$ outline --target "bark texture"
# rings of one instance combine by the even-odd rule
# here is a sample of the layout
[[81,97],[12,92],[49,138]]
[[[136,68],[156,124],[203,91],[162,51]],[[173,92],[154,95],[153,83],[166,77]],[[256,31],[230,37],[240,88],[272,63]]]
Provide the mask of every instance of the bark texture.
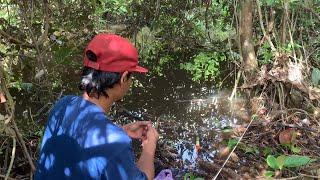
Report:
[[241,51],[244,64],[244,67],[245,71],[249,71],[250,72],[256,69],[257,65],[258,65],[255,52],[254,50],[254,46],[252,42],[252,35],[253,11],[253,0],[244,0],[241,2],[240,17],[240,37]]

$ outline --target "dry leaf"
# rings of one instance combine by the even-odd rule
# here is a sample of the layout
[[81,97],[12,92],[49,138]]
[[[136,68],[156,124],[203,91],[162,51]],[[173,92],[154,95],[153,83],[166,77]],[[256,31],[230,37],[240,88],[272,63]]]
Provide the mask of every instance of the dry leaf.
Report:
[[294,130],[290,128],[291,129],[287,129],[281,132],[280,132],[279,136],[279,140],[280,144],[284,145],[287,144],[292,144],[294,140],[294,135],[295,131]]
[[6,99],[3,93],[1,91],[0,94],[0,103],[5,103],[6,101]]
[[320,109],[318,106],[316,109],[315,107],[313,114],[316,119],[320,118]]
[[45,70],[41,69],[43,70],[41,70],[38,72],[36,74],[34,78],[36,79],[40,79],[45,73]]
[[282,173],[281,171],[277,170],[276,169],[274,177],[277,178],[281,177]]
[[220,158],[225,158],[229,155],[230,151],[229,147],[223,147],[219,149],[219,154],[218,154]]
[[310,100],[313,100],[320,99],[320,89],[315,87],[309,87],[309,96]]
[[263,107],[264,108],[260,108],[258,112],[259,117],[262,117],[266,115],[267,113],[267,109]]
[[236,153],[232,152],[230,158],[231,156],[231,160],[234,162],[239,162],[239,158]]
[[242,126],[238,127],[234,129],[234,134],[237,135],[241,135],[245,132],[246,128]]

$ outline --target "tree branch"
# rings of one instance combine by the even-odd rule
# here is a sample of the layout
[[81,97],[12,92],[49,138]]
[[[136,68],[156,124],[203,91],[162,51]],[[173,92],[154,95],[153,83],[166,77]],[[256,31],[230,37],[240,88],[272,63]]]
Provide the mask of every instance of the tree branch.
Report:
[[44,34],[43,32],[36,43],[36,47],[37,46],[43,43],[47,37],[48,36],[49,24],[49,7],[48,2],[47,0],[43,0],[44,8],[44,15],[45,13],[44,20],[44,30],[45,28]]
[[11,169],[12,171],[13,163],[15,158],[16,146],[16,141],[15,137],[12,137],[13,141],[13,147],[12,151],[11,158],[8,170],[7,171],[5,178],[5,180],[8,180],[10,175]]
[[24,141],[20,132],[14,119],[14,114],[15,110],[14,103],[13,99],[10,93],[7,88],[6,81],[4,73],[4,71],[1,61],[0,63],[0,83],[2,91],[4,92],[7,99],[8,99],[6,107],[7,112],[9,112],[10,116],[10,120],[8,123],[11,121],[12,122],[15,134],[23,149],[24,154],[26,158],[27,158],[30,165],[32,171],[35,171],[35,166],[31,157],[28,151]]
[[25,142],[22,137],[21,133],[20,133],[16,123],[15,122],[13,118],[12,122],[14,126],[14,130],[16,134],[19,141],[20,142],[23,149],[23,151],[28,161],[31,168],[31,170],[33,173],[36,169],[32,159],[25,144]]
[[[269,32],[267,33],[264,27],[263,23],[261,10],[260,5],[260,1],[258,0],[256,0],[257,7],[259,16],[259,20],[261,28],[262,31],[264,36],[265,37],[262,37],[267,39],[272,51],[276,51],[276,49],[270,38],[269,33]],[[269,30],[269,27],[268,28]]]
[[320,15],[318,14],[312,9],[303,5],[301,6],[306,10],[310,12],[314,15],[315,15],[315,16],[320,22]]
[[0,29],[0,36],[1,36],[9,41],[9,42],[19,45],[30,48],[34,48],[35,46],[35,45],[27,43],[25,43],[13,37],[4,31]]

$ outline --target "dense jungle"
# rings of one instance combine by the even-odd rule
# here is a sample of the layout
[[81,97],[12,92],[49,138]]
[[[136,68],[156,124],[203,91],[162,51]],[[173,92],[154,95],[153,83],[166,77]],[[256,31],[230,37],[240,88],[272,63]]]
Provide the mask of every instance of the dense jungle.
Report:
[[[82,95],[78,89],[82,68],[84,49],[89,40],[98,33],[114,33],[130,39],[139,50],[140,64],[151,71],[145,76],[137,74],[130,94],[114,106],[109,115],[119,124],[142,120],[151,120],[161,135],[157,146],[155,166],[157,173],[164,169],[171,169],[175,179],[193,180],[200,179],[320,179],[320,0],[314,0],[0,0],[0,179],[32,179],[37,162],[41,140],[48,116],[54,103],[63,96],[71,94]],[[140,151],[140,142],[134,142],[135,151],[138,155]]]

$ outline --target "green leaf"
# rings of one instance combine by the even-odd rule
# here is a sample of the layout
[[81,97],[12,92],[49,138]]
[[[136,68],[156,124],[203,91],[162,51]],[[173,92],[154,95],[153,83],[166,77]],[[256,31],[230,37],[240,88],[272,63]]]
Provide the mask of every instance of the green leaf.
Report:
[[237,144],[238,140],[234,139],[229,139],[228,144],[227,146],[231,149],[233,149],[236,144]]
[[292,146],[291,144],[290,149],[293,153],[300,153],[301,152],[301,148],[299,147],[295,147],[293,144]]
[[272,153],[272,149],[269,147],[265,147],[267,148],[264,148],[263,152],[264,156],[265,156]]
[[275,3],[275,0],[267,0],[267,5],[271,6],[272,5]]
[[223,131],[221,132],[226,133],[232,133],[233,131],[233,129],[231,128],[226,128],[221,130]]
[[281,155],[277,157],[277,164],[280,170],[284,167],[285,161],[287,157],[285,155]]
[[287,167],[298,167],[306,165],[313,161],[310,157],[306,156],[303,156],[294,155],[290,156],[287,156],[287,158],[285,160],[284,166]]
[[312,83],[315,85],[319,85],[320,77],[320,70],[317,68],[313,68],[312,75],[311,74],[312,79]]
[[253,153],[254,151],[255,150],[251,147],[246,146],[244,150],[245,150],[245,153]]
[[275,172],[273,171],[266,171],[264,175],[266,177],[273,177],[275,174]]
[[251,117],[252,120],[257,120],[258,119],[258,115],[257,114],[253,114]]
[[194,180],[194,175],[191,173],[186,173],[184,176],[184,180]]
[[249,146],[243,145],[245,146],[241,148],[245,151],[245,153],[259,154],[260,153],[258,148],[255,146]]
[[272,155],[268,155],[267,160],[267,164],[273,169],[279,169],[278,162],[277,164],[277,159],[273,156]]

